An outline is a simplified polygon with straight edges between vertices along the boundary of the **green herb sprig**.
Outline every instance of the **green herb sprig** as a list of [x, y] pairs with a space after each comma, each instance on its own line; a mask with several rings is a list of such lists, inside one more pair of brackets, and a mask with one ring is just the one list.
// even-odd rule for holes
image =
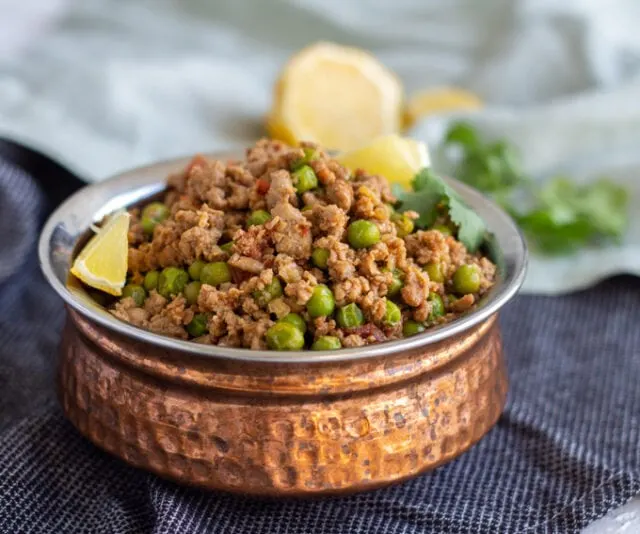
[[[608, 179], [602, 178], [585, 185], [578, 184], [566, 177], [554, 177], [539, 185], [525, 174], [517, 151], [514, 146], [503, 140], [485, 141], [474, 127], [466, 123], [459, 122], [452, 125], [445, 137], [445, 149], [453, 148], [458, 154], [454, 177], [487, 194], [502, 206], [519, 224], [533, 248], [542, 254], [568, 254], [586, 246], [619, 242], [624, 235], [628, 222], [628, 193], [623, 187]], [[447, 207], [450, 220], [458, 226], [458, 238], [472, 253], [490, 238], [482, 220], [464, 204], [459, 195], [430, 169], [424, 169], [414, 178], [412, 192], [396, 190], [402, 209], [416, 211], [420, 216], [416, 223], [420, 227], [428, 227], [435, 221], [442, 206]]]

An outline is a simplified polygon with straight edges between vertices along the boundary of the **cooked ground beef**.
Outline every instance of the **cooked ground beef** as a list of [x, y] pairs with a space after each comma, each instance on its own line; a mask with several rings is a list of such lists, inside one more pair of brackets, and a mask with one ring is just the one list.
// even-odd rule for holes
[[227, 162], [196, 156], [182, 172], [168, 178], [168, 189], [161, 203], [131, 209], [129, 261], [130, 281], [121, 300], [112, 306], [112, 313], [118, 318], [154, 332], [202, 343], [232, 347], [290, 349], [358, 346], [398, 338], [453, 319], [472, 308], [494, 283], [497, 269], [487, 257], [469, 253], [454, 236], [455, 228], [447, 220], [439, 220], [437, 228], [413, 231], [414, 212], [394, 213], [395, 199], [385, 178], [358, 171], [352, 174], [311, 143], [295, 148], [273, 140], [262, 140], [247, 151], [245, 161]]

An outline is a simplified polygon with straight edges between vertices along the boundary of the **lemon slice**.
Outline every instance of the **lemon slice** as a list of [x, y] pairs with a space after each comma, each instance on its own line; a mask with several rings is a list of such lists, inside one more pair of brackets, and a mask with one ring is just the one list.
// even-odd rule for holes
[[274, 116], [272, 115], [267, 118], [266, 127], [269, 136], [284, 142], [290, 145], [297, 145], [299, 142], [288, 128], [283, 122], [280, 117]]
[[421, 118], [432, 114], [462, 110], [471, 110], [481, 108], [483, 104], [478, 96], [468, 91], [457, 88], [437, 88], [422, 91], [412, 96], [407, 105], [405, 111], [405, 124], [408, 128]]
[[125, 284], [126, 278], [128, 258], [128, 234], [130, 215], [126, 212], [119, 212], [112, 215], [104, 226], [89, 241], [74, 261], [71, 271], [75, 276], [91, 287], [118, 296], [122, 294], [122, 289]]
[[343, 165], [353, 171], [359, 168], [371, 174], [381, 175], [391, 182], [399, 184], [406, 188], [410, 187], [411, 181], [421, 169], [430, 165], [429, 155], [426, 144], [418, 141], [393, 134], [377, 138], [367, 145], [358, 149], [338, 155], [336, 159]]
[[372, 55], [362, 50], [329, 43], [317, 43], [299, 52], [288, 61], [275, 88], [273, 107], [267, 123], [270, 134], [287, 142], [312, 141], [330, 149], [351, 150], [378, 136], [399, 131], [402, 123], [402, 87], [398, 78]]

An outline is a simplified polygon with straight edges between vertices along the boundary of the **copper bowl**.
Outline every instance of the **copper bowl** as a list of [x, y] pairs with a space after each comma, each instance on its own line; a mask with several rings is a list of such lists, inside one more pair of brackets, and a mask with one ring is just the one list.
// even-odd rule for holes
[[478, 441], [496, 423], [506, 400], [507, 382], [497, 312], [519, 290], [526, 268], [526, 247], [513, 221], [485, 197], [456, 181], [450, 183], [486, 221], [498, 244], [499, 282], [476, 309], [456, 321], [406, 339], [357, 348], [323, 352], [267, 352], [202, 345], [157, 335], [117, 320], [95, 302], [79, 285], [68, 283], [68, 273], [76, 246], [91, 224], [113, 210], [133, 204], [162, 190], [166, 175], [182, 167], [189, 160], [183, 159], [137, 169], [83, 189], [64, 202], [50, 217], [40, 236], [39, 257], [46, 278], [67, 304], [68, 318], [60, 347], [59, 394], [65, 414], [78, 429], [94, 443], [131, 464], [180, 482], [212, 489], [268, 496], [299, 496], [343, 493], [370, 489], [407, 479], [454, 459]]

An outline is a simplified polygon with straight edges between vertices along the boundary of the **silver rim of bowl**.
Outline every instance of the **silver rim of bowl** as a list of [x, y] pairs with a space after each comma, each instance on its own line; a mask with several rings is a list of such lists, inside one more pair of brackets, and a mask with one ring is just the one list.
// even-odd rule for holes
[[[412, 337], [354, 348], [347, 348], [331, 351], [275, 351], [244, 349], [201, 344], [175, 339], [145, 330], [119, 320], [94, 301], [82, 288], [69, 287], [66, 282], [76, 243], [92, 223], [100, 220], [104, 215], [138, 202], [163, 190], [167, 176], [182, 169], [192, 159], [188, 157], [161, 162], [127, 171], [107, 180], [86, 186], [67, 199], [52, 213], [41, 232], [38, 249], [41, 268], [48, 282], [69, 306], [88, 319], [124, 336], [165, 348], [199, 356], [247, 361], [302, 363], [314, 363], [372, 358], [426, 346], [452, 337], [484, 321], [501, 309], [517, 292], [524, 280], [527, 262], [526, 244], [520, 231], [511, 218], [494, 203], [475, 190], [454, 180], [448, 181], [485, 221], [490, 231], [495, 235], [502, 258], [502, 268], [496, 284], [475, 309], [460, 318]], [[218, 159], [239, 159], [240, 152], [224, 152], [207, 155]]]

